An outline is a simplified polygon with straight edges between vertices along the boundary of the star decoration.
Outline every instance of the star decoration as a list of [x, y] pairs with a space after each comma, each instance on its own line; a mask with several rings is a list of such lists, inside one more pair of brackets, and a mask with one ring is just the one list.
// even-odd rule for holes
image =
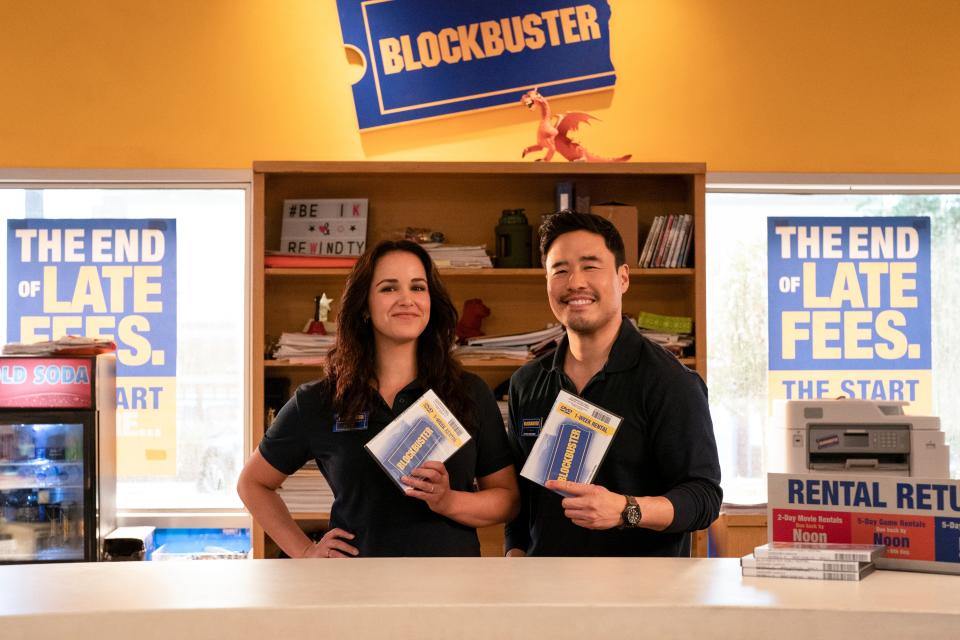
[[319, 321], [327, 321], [329, 312], [334, 299], [328, 298], [325, 292], [321, 296], [319, 302]]

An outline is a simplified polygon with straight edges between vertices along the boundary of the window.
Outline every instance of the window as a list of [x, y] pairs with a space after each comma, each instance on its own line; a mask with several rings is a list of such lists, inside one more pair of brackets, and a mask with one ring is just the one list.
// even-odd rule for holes
[[[6, 233], [8, 220], [174, 219], [175, 223], [176, 265], [175, 281], [176, 321], [176, 332], [175, 403], [170, 404], [175, 429], [170, 442], [171, 463], [160, 472], [142, 471], [146, 466], [128, 458], [137, 447], [124, 449], [123, 437], [128, 444], [148, 435], [118, 415], [118, 508], [160, 510], [241, 509], [235, 490], [236, 479], [245, 458], [247, 329], [246, 265], [249, 176], [244, 172], [201, 172], [207, 179], [159, 183], [147, 172], [148, 180], [105, 183], [99, 173], [86, 183], [71, 178], [68, 182], [0, 182], [0, 220]], [[17, 304], [7, 293], [8, 243], [0, 243], [0, 296]], [[4, 342], [10, 341], [6, 319], [0, 324]], [[131, 404], [131, 398], [118, 394], [118, 405]], [[6, 316], [17, 311], [4, 304]]]
[[960, 471], [960, 396], [954, 386], [960, 375], [960, 323], [954, 311], [960, 303], [960, 201], [956, 186], [912, 185], [905, 187], [864, 186], [860, 188], [831, 184], [805, 188], [801, 185], [731, 185], [727, 179], [711, 176], [706, 203], [708, 352], [710, 400], [723, 475], [725, 500], [736, 503], [761, 503], [766, 501], [765, 431], [771, 426], [767, 414], [767, 340], [767, 217], [789, 217], [930, 216], [931, 224], [932, 335], [933, 415], [939, 417], [951, 451], [951, 474], [955, 479]]

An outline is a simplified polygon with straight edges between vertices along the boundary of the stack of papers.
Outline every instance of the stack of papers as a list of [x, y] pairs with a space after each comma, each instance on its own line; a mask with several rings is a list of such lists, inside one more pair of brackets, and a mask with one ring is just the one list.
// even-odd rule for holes
[[767, 512], [768, 503], [735, 503], [723, 502], [721, 505], [721, 513], [729, 515], [765, 515]]
[[310, 461], [294, 474], [286, 478], [278, 492], [291, 512], [315, 512], [330, 513], [334, 497], [332, 491], [317, 466], [315, 461]]
[[678, 357], [684, 357], [692, 354], [692, 348], [694, 341], [692, 336], [680, 334], [668, 334], [642, 329], [639, 332], [652, 341], [658, 344]]
[[694, 338], [692, 334], [693, 326], [692, 318], [681, 316], [665, 316], [641, 311], [637, 319], [637, 325], [641, 333], [647, 338], [663, 347], [678, 357], [693, 355]]
[[508, 401], [504, 400], [497, 400], [497, 402], [504, 425], [509, 425], [509, 405]]
[[556, 325], [541, 330], [523, 333], [492, 336], [480, 336], [467, 339], [467, 345], [456, 347], [454, 354], [460, 357], [483, 358], [504, 358], [525, 361], [553, 350], [563, 337], [565, 331], [562, 325]]
[[115, 343], [109, 339], [93, 338], [67, 335], [53, 341], [47, 341], [30, 344], [10, 343], [3, 346], [3, 354], [8, 355], [95, 355], [115, 351], [116, 347]]
[[336, 336], [332, 335], [297, 333], [283, 333], [273, 354], [273, 358], [288, 360], [292, 363], [311, 364], [322, 364], [323, 360], [335, 344]]
[[440, 243], [425, 243], [420, 245], [427, 251], [437, 268], [492, 268], [493, 264], [485, 249], [485, 245], [459, 245]]

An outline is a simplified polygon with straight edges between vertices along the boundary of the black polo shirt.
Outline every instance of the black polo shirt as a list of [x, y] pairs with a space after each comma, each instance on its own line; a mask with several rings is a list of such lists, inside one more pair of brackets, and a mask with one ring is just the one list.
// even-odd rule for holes
[[[311, 458], [315, 459], [335, 497], [331, 512], [330, 526], [341, 528], [357, 536], [349, 543], [358, 548], [362, 557], [417, 556], [477, 556], [481, 553], [476, 530], [435, 513], [421, 500], [404, 495], [367, 452], [363, 446], [427, 390], [416, 381], [397, 393], [392, 409], [377, 394], [375, 406], [370, 407], [366, 429], [335, 431], [331, 383], [322, 380], [299, 387], [294, 396], [280, 411], [259, 445], [260, 454], [281, 473], [292, 474]], [[452, 490], [473, 491], [475, 478], [486, 476], [512, 464], [512, 459], [500, 411], [490, 390], [478, 376], [467, 373], [463, 382], [476, 407], [474, 424], [468, 426], [462, 416], [457, 416], [471, 432], [471, 439], [446, 462]]]
[[[604, 368], [587, 383], [579, 396], [624, 418], [593, 482], [615, 493], [637, 496], [665, 496], [675, 507], [675, 521], [663, 532], [644, 529], [592, 531], [575, 525], [563, 515], [561, 496], [521, 477], [521, 514], [506, 527], [507, 548], [525, 549], [529, 555], [552, 556], [676, 556], [685, 550], [686, 533], [704, 528], [717, 518], [722, 498], [719, 464], [705, 386], [699, 375], [683, 366], [673, 355], [641, 335], [630, 318], [625, 318]], [[509, 403], [512, 441], [520, 470], [538, 435], [535, 424], [546, 418], [560, 390], [577, 393], [562, 367], [569, 343], [565, 337], [555, 353], [523, 366], [511, 378]]]

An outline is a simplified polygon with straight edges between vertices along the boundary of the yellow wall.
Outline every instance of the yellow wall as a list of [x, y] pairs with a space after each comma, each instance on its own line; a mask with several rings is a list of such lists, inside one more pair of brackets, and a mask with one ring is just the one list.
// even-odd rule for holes
[[[357, 129], [334, 0], [0, 0], [0, 167], [248, 167], [254, 159], [518, 160], [520, 149], [534, 140], [535, 116], [519, 106], [360, 134]], [[942, 0], [611, 0], [613, 58], [619, 77], [615, 91], [554, 101], [555, 110], [588, 110], [602, 118], [579, 137], [590, 150], [605, 155], [632, 153], [637, 161], [706, 161], [713, 171], [960, 172], [960, 48], [957, 44], [960, 2]]]

